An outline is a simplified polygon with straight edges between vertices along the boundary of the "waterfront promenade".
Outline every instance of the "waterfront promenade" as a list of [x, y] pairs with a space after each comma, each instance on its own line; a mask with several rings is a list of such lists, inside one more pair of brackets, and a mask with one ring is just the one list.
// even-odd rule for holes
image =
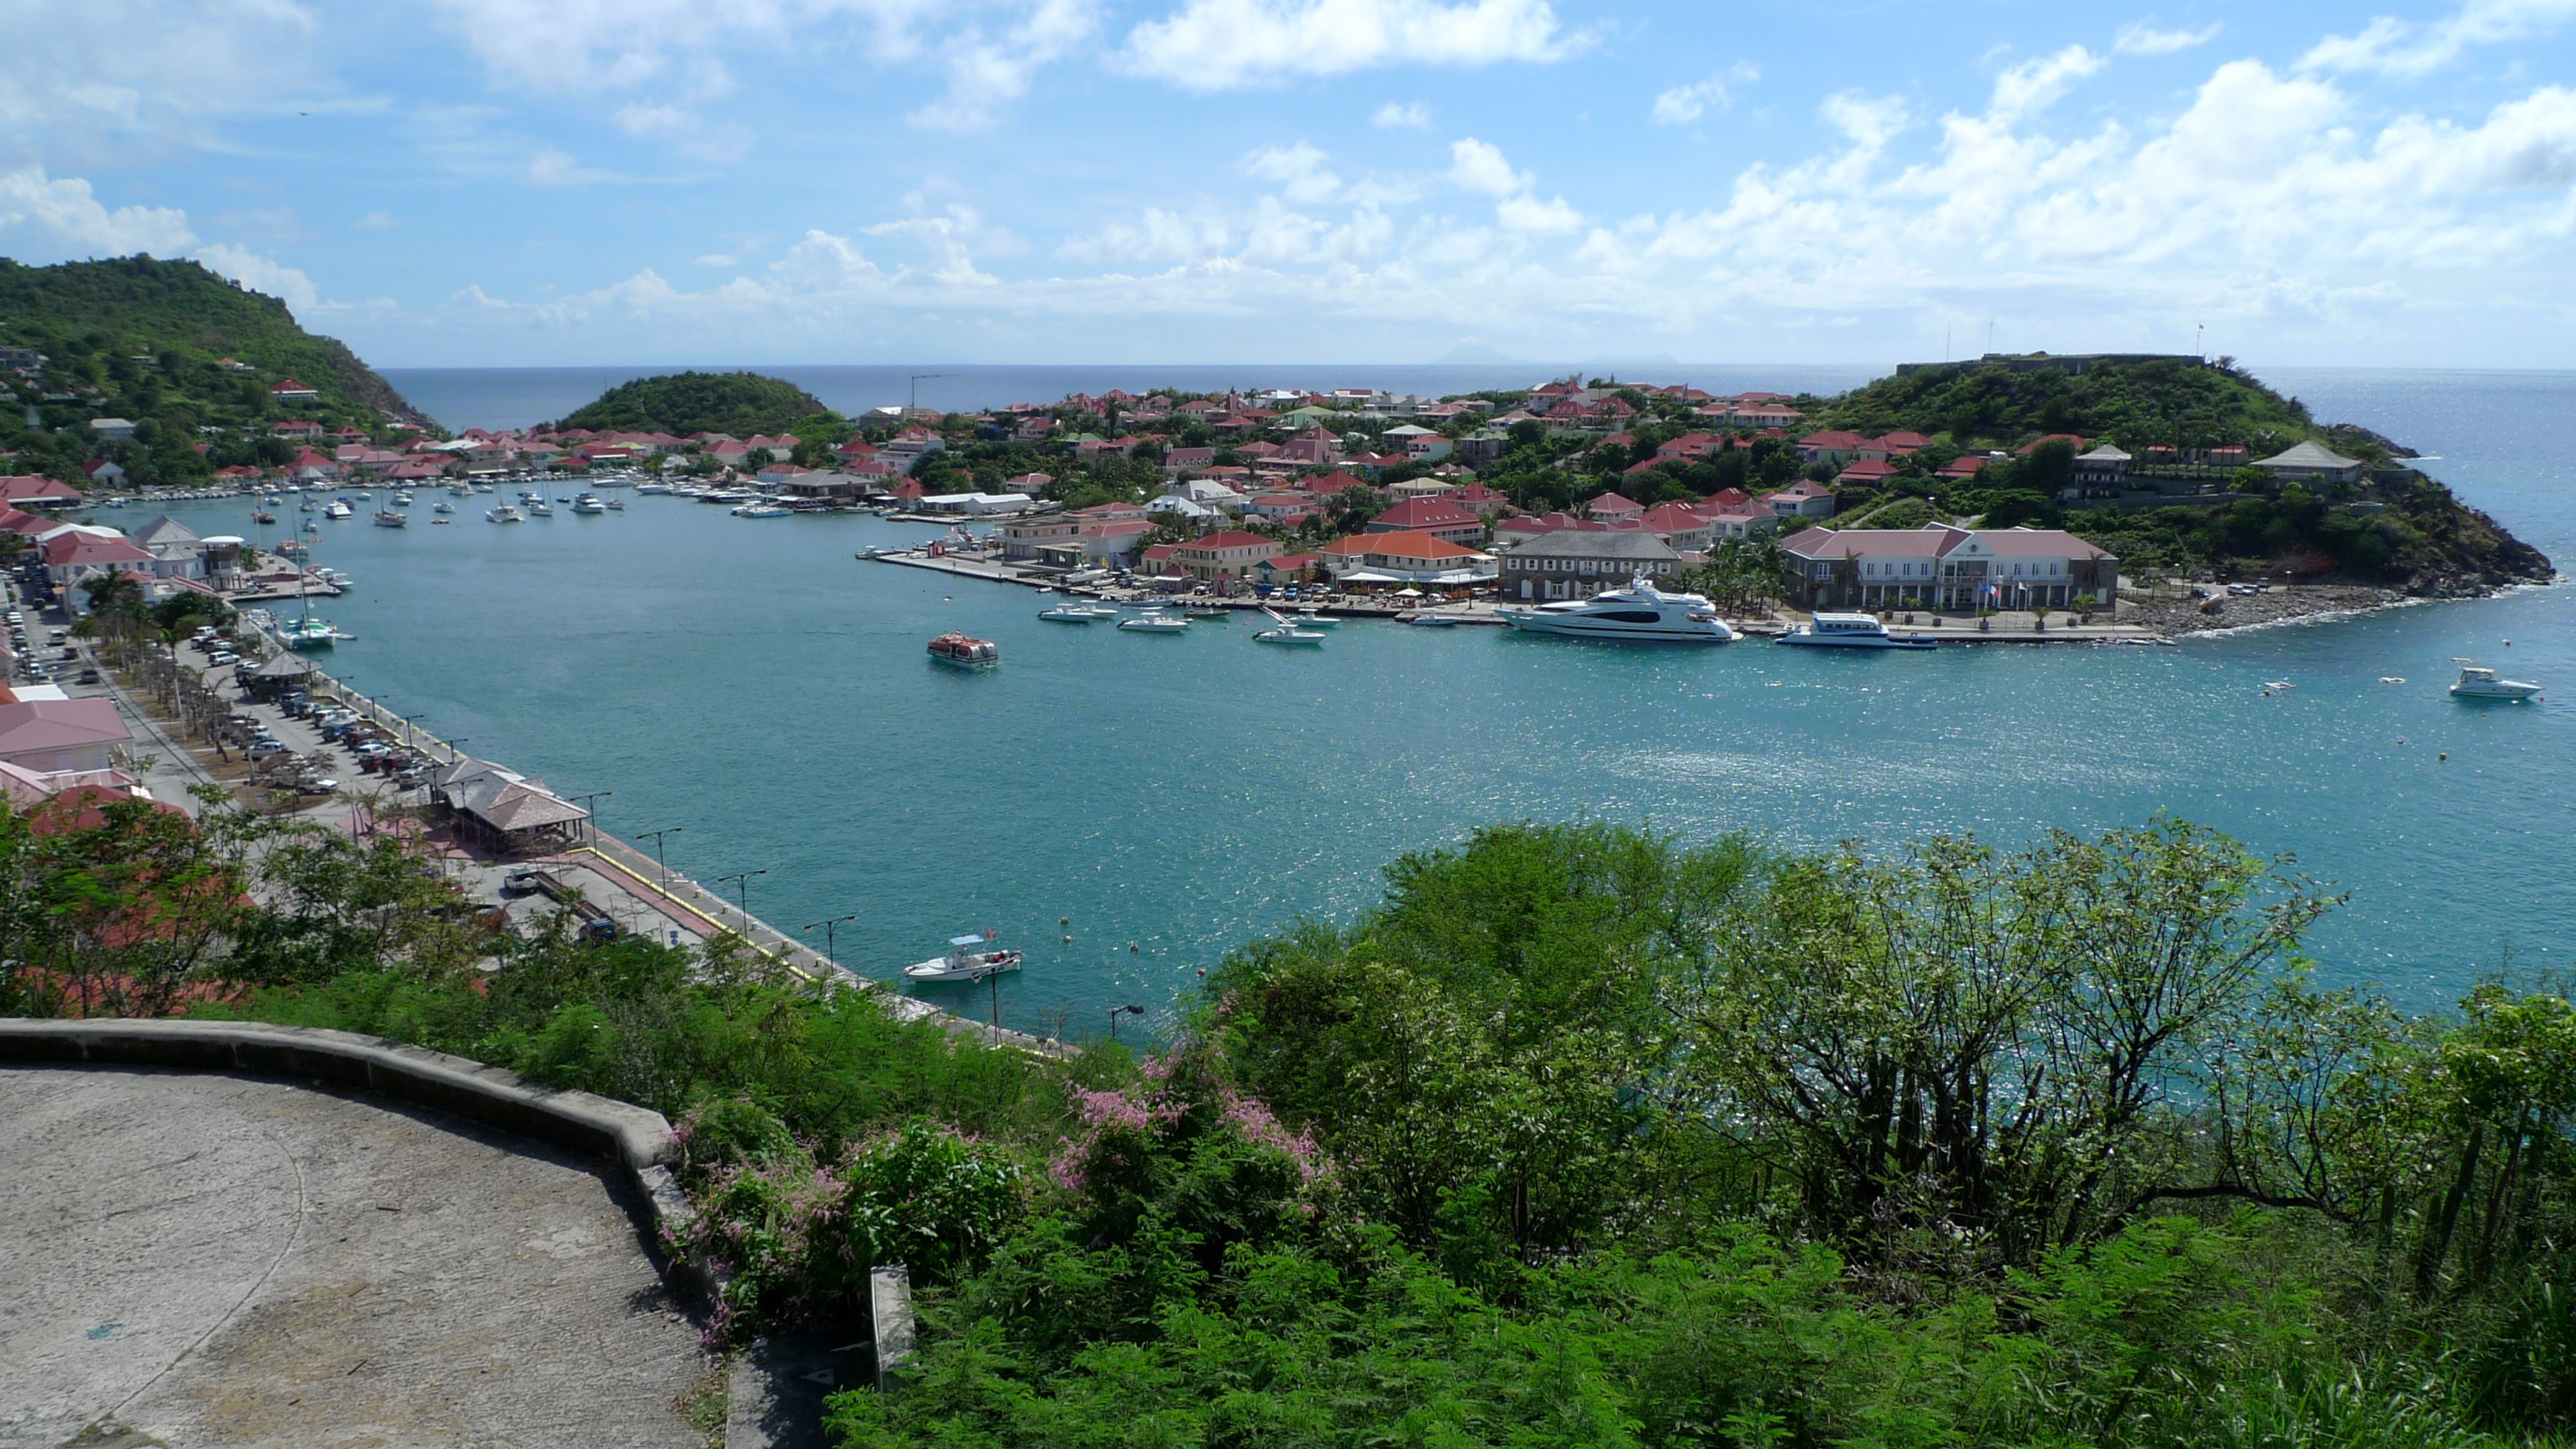
[[[2084, 623], [2061, 609], [2038, 617], [2028, 611], [2000, 611], [1989, 619], [1924, 612], [1901, 616], [1895, 623], [1903, 631], [1957, 644], [2075, 644], [2164, 642], [2158, 629], [2112, 620]], [[1117, 603], [1149, 605], [1171, 601], [1177, 597], [1154, 589], [1097, 584], [1067, 585], [1059, 570], [1003, 560], [997, 550], [947, 551], [934, 556], [926, 550], [878, 551], [862, 556], [869, 560], [986, 582], [1015, 585]], [[1435, 603], [1402, 602], [1375, 595], [1337, 595], [1288, 605], [1255, 598], [1183, 595], [1191, 605], [1250, 612], [1276, 608], [1289, 613], [1312, 604], [1333, 617], [1400, 620], [1426, 614], [1447, 617], [1462, 625], [1505, 626], [1499, 610], [1510, 605], [1494, 598]], [[1810, 617], [1806, 614], [1784, 609], [1726, 619], [1738, 633], [1753, 637], [1777, 637]]]

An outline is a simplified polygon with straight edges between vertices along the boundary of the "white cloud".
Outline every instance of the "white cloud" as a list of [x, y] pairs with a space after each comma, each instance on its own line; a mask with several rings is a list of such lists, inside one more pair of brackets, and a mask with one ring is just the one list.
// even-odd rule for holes
[[355, 229], [367, 231], [389, 230], [397, 228], [400, 224], [391, 213], [381, 210], [374, 210], [367, 213], [353, 224]]
[[2223, 23], [2213, 23], [2198, 31], [2183, 29], [2157, 29], [2148, 20], [2140, 20], [2124, 26], [2115, 36], [2114, 49], [2120, 54], [2147, 57], [2170, 55], [2207, 43], [2220, 33]]
[[1524, 194], [1505, 198], [1497, 204], [1497, 219], [1507, 229], [1518, 232], [1551, 233], [1573, 231], [1583, 224], [1582, 214], [1559, 197], [1541, 203], [1534, 195]]
[[2370, 72], [2397, 78], [2417, 78], [2452, 63], [2472, 47], [2499, 44], [2547, 33], [2576, 18], [2576, 0], [2464, 0], [2458, 12], [2423, 27], [2388, 16], [2376, 17], [2356, 35], [2326, 37], [2298, 62], [2302, 71]]
[[699, 255], [695, 260], [700, 265], [715, 268], [730, 268], [738, 265], [738, 258], [732, 254], [718, 253]]
[[1331, 201], [1341, 190], [1341, 178], [1323, 167], [1328, 155], [1301, 139], [1289, 147], [1267, 146], [1247, 155], [1242, 162], [1246, 174], [1281, 185], [1286, 200], [1303, 205]]
[[1026, 94], [1036, 72], [1087, 42], [1097, 25], [1097, 12], [1090, 0], [1037, 0], [1025, 16], [1014, 17], [998, 38], [988, 38], [980, 27], [970, 26], [946, 44], [947, 92], [940, 100], [911, 112], [906, 119], [919, 126], [960, 131], [980, 130], [994, 123], [998, 110]]
[[224, 116], [320, 108], [332, 92], [313, 56], [316, 17], [292, 0], [82, 0], [75, 5], [16, 0], [0, 9], [0, 34], [8, 38], [9, 62], [0, 68], [0, 166], [16, 161], [90, 165], [205, 144]]
[[1651, 114], [1656, 124], [1677, 125], [1696, 121], [1711, 109], [1723, 110], [1732, 104], [1732, 89], [1759, 80], [1759, 67], [1740, 60], [1723, 71], [1698, 82], [1666, 89], [1655, 98]]
[[1531, 185], [1533, 177], [1514, 172], [1499, 148], [1470, 136], [1452, 143], [1453, 163], [1447, 176], [1453, 184], [1464, 190], [1499, 197], [1522, 191]]
[[197, 249], [193, 256], [205, 266], [256, 291], [280, 298], [297, 314], [309, 314], [317, 308], [318, 298], [315, 286], [306, 273], [250, 251], [221, 244], [212, 244]]
[[1130, 69], [1197, 92], [1212, 92], [1309, 76], [1329, 76], [1394, 65], [1478, 67], [1506, 62], [1550, 62], [1583, 47], [1586, 38], [1565, 31], [1546, 0], [1187, 0], [1167, 18], [1138, 24], [1128, 35], [1123, 59]]
[[1430, 128], [1431, 118], [1429, 108], [1421, 102], [1400, 103], [1389, 102], [1380, 106], [1370, 117], [1370, 125], [1382, 129], [1405, 129], [1426, 130]]
[[946, 8], [937, 0], [433, 0], [432, 6], [465, 41], [496, 80], [557, 87], [571, 74], [588, 87], [618, 89], [649, 81], [676, 82], [700, 97], [721, 93], [733, 83], [717, 57], [724, 50], [759, 54], [790, 42], [800, 30], [836, 23], [868, 28], [873, 48], [907, 56], [917, 43], [911, 27]]
[[2080, 44], [2008, 68], [1996, 78], [1989, 112], [2006, 120], [2030, 115], [2046, 109], [2069, 90], [2075, 81], [2098, 72], [2106, 62]]
[[196, 241], [184, 210], [133, 205], [111, 209], [98, 201], [87, 179], [50, 176], [39, 166], [0, 173], [0, 240], [5, 240], [9, 251], [23, 258], [40, 259], [122, 255], [141, 251], [170, 256], [184, 251]]

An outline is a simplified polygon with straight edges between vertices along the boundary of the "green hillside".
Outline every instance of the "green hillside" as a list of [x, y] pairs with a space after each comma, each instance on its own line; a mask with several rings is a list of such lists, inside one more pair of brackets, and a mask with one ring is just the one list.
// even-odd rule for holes
[[749, 372], [707, 373], [693, 371], [641, 379], [619, 385], [560, 421], [557, 427], [623, 431], [656, 431], [679, 435], [714, 431], [738, 437], [793, 431], [819, 415], [836, 424], [839, 418], [812, 395], [784, 380]]
[[[2361, 427], [2318, 423], [2306, 407], [2222, 360], [2148, 359], [2075, 367], [2022, 359], [1919, 367], [1835, 397], [1801, 400], [1812, 427], [1874, 435], [1904, 429], [1931, 437], [1933, 445], [1903, 459], [1887, 484], [1849, 497], [1835, 526], [1910, 527], [1938, 517], [2068, 527], [2120, 554], [2126, 569], [2140, 575], [2200, 573], [2343, 579], [2436, 595], [2550, 577], [2551, 561], [2409, 463], [2415, 451]], [[2111, 442], [2149, 464], [2147, 449], [2240, 446], [2255, 460], [2310, 439], [2371, 466], [2361, 483], [2280, 484], [2252, 469], [2192, 479], [2206, 494], [2160, 506], [2154, 497], [2063, 504], [2058, 495], [2072, 476], [2075, 445], [2036, 439], [2070, 433], [2089, 446]], [[2011, 453], [1968, 480], [1936, 477], [1941, 466], [1971, 451]]]
[[[0, 348], [30, 348], [47, 359], [38, 373], [0, 375], [0, 450], [14, 454], [8, 469], [73, 479], [92, 457], [112, 457], [138, 484], [195, 483], [226, 463], [284, 461], [270, 425], [291, 418], [378, 431], [390, 422], [435, 427], [339, 341], [304, 331], [281, 300], [243, 288], [194, 262], [137, 257], [37, 267], [0, 259]], [[98, 417], [120, 417], [138, 424], [134, 439], [102, 445], [88, 424]], [[272, 401], [269, 386], [290, 377], [317, 390], [314, 399]], [[248, 366], [246, 371], [218, 366], [226, 357]]]

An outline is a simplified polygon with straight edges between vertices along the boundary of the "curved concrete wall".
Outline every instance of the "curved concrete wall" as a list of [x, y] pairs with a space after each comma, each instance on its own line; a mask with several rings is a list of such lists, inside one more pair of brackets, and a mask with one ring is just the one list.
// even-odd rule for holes
[[649, 1109], [579, 1091], [548, 1087], [472, 1060], [348, 1032], [253, 1023], [171, 1020], [0, 1018], [0, 1065], [141, 1066], [323, 1079], [428, 1106], [572, 1151], [614, 1161], [634, 1184], [658, 1234], [677, 1234], [692, 1214], [668, 1169], [673, 1134], [667, 1119]]

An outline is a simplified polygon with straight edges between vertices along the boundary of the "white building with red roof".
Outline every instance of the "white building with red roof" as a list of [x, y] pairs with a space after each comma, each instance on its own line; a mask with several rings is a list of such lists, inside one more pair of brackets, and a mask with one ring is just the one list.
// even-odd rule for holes
[[1967, 530], [1943, 523], [1910, 530], [1808, 528], [1783, 540], [1781, 546], [1799, 566], [1791, 603], [1806, 609], [1915, 607], [1942, 610], [2067, 608], [2088, 595], [2103, 609], [2115, 605], [2118, 588], [2118, 559], [2106, 550], [2060, 529]]
[[1423, 532], [1449, 543], [1471, 548], [1484, 542], [1486, 532], [1484, 519], [1475, 513], [1441, 498], [1423, 497], [1397, 503], [1372, 518], [1366, 527], [1369, 533]]

